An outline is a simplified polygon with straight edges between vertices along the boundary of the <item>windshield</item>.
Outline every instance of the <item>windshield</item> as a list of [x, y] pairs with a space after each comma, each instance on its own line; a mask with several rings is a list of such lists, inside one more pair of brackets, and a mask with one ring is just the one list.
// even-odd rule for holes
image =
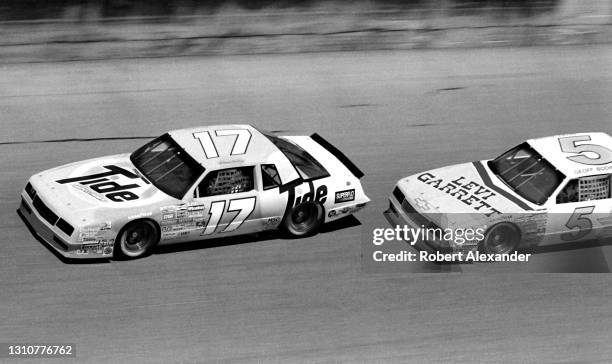
[[195, 162], [192, 157], [182, 150], [172, 139], [169, 135], [165, 134], [141, 147], [129, 156], [132, 162], [138, 170], [160, 190], [174, 198], [181, 199], [204, 171], [204, 168]]
[[287, 140], [268, 134], [264, 134], [289, 160], [296, 169], [303, 180], [308, 180], [326, 177], [330, 175], [329, 174], [322, 165], [307, 152], [296, 144], [294, 144]]
[[540, 205], [546, 201], [563, 180], [565, 176], [557, 170], [546, 160], [526, 143], [525, 143], [503, 154], [494, 160], [489, 162], [489, 166], [494, 173], [513, 190], [518, 194], [527, 200]]

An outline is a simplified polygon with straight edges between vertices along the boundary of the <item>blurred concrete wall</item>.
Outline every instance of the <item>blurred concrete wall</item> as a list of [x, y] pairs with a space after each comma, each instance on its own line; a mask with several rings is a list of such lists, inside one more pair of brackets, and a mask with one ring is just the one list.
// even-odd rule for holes
[[67, 7], [58, 19], [46, 19], [0, 22], [0, 62], [16, 62], [197, 55], [211, 55], [393, 49], [551, 45], [609, 42], [612, 38], [612, 0], [569, 0], [541, 3], [539, 8], [517, 6], [519, 0], [507, 3], [502, 0], [488, 1], [432, 0], [410, 7], [364, 1], [348, 5], [337, 2], [322, 2], [307, 7], [265, 8], [258, 10], [227, 6], [215, 9], [213, 14], [184, 11], [185, 15], [100, 17], [99, 3], [85, 0]]
[[251, 10], [274, 9], [290, 9], [297, 10], [323, 6], [330, 6], [350, 9], [368, 7], [382, 9], [392, 9], [406, 11], [436, 8], [465, 13], [477, 13], [483, 11], [496, 11], [501, 15], [515, 13], [530, 15], [548, 11], [555, 8], [562, 2], [567, 0], [44, 0], [0, 0], [0, 20], [25, 20], [58, 19], [66, 17], [85, 19], [116, 17], [159, 16], [168, 16], [202, 14], [211, 14], [229, 7]]

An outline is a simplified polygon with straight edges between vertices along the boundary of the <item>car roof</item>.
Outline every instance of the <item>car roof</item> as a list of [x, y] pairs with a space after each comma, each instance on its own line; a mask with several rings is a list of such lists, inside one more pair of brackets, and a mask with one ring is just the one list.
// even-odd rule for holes
[[[168, 132], [172, 139], [208, 171], [261, 164], [276, 164], [278, 172], [284, 184], [299, 177], [298, 173], [284, 154], [261, 132], [253, 126], [244, 124], [227, 124], [225, 125], [212, 125], [173, 130]], [[238, 134], [231, 131], [248, 131], [248, 141], [246, 152], [232, 155], [232, 151], [238, 139]], [[199, 136], [208, 133], [212, 139], [217, 156], [208, 157]]]
[[[586, 153], [582, 154], [574, 151], [568, 152], [562, 150], [561, 141], [564, 137], [569, 139], [565, 142], [571, 146], [574, 145], [579, 146], [588, 144], [602, 146], [612, 151], [612, 137], [606, 133], [600, 132], [587, 132], [585, 133], [579, 133], [558, 135], [527, 140], [527, 143], [553, 165], [557, 169], [570, 178], [575, 178], [612, 173], [612, 162], [604, 164], [589, 164], [581, 163], [574, 158], [570, 159], [569, 157], [583, 155], [589, 158], [594, 158], [596, 154]], [[585, 146], [584, 150], [589, 150]]]

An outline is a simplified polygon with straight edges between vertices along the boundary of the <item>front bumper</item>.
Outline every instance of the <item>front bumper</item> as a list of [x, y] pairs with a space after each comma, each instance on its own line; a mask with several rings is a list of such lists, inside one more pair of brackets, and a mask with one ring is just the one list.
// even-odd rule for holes
[[[57, 224], [50, 224], [41, 214], [41, 208], [35, 206], [31, 197], [24, 191], [21, 196], [21, 203], [19, 207], [18, 212], [22, 217], [33, 233], [35, 234], [51, 248], [63, 257], [71, 259], [82, 259], [111, 258], [113, 255], [113, 246], [107, 241], [102, 242], [98, 241], [91, 241], [73, 242], [71, 237], [57, 226]], [[77, 232], [73, 232], [71, 235], [77, 234]], [[41, 202], [38, 202], [39, 207]]]
[[[402, 207], [402, 204], [393, 196], [389, 196], [389, 208], [384, 213], [385, 217], [393, 227], [398, 226], [407, 226], [412, 229], [421, 229], [423, 228], [422, 224], [418, 223], [410, 214], [406, 213]], [[432, 253], [438, 252], [443, 253], [452, 253], [453, 249], [447, 241], [436, 241], [430, 240], [418, 239], [414, 242], [409, 242], [412, 246], [418, 250], [425, 251]]]

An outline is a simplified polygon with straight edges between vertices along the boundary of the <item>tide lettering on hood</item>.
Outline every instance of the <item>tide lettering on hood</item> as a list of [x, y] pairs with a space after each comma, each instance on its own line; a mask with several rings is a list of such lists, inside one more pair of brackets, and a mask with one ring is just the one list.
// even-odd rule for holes
[[501, 214], [501, 212], [490, 205], [490, 204], [486, 201], [497, 194], [474, 181], [468, 180], [462, 176], [450, 181], [446, 181], [442, 178], [437, 177], [431, 173], [425, 172], [417, 176], [418, 180], [451, 196], [456, 198], [460, 201], [477, 211], [482, 213], [486, 216], [491, 216]]
[[135, 193], [127, 191], [141, 186], [135, 183], [124, 185], [122, 185], [108, 178], [109, 177], [115, 175], [121, 175], [130, 179], [139, 179], [138, 175], [131, 172], [118, 166], [112, 165], [102, 166], [108, 170], [104, 172], [58, 180], [56, 182], [60, 184], [77, 183], [81, 185], [87, 186], [92, 190], [103, 195], [110, 200], [114, 202], [122, 202], [131, 200], [135, 200], [139, 198]]

